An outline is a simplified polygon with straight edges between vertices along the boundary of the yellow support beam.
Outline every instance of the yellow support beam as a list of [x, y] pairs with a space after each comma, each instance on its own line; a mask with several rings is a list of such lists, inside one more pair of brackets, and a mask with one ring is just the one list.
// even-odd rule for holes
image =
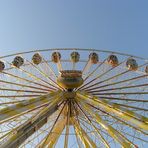
[[79, 98], [77, 98], [77, 101], [79, 101], [82, 107], [94, 118], [99, 125], [109, 133], [112, 138], [113, 138], [118, 142], [124, 147], [127, 148], [131, 147], [135, 147], [136, 146], [125, 137], [115, 129], [111, 126], [106, 123], [98, 114], [98, 113], [92, 110], [92, 108], [90, 108], [90, 106], [86, 104], [84, 100], [80, 99], [83, 97]]
[[61, 100], [60, 95], [57, 97], [55, 97], [53, 101], [46, 107], [41, 111], [34, 115], [31, 119], [27, 120], [24, 124], [20, 125], [17, 129], [16, 127], [16, 131], [11, 133], [8, 137], [8, 138], [2, 145], [1, 143], [1, 148], [13, 148], [18, 147], [28, 138], [44, 125], [46, 123], [47, 123], [49, 116], [50, 116], [55, 112], [58, 110], [58, 104], [59, 104]]
[[105, 146], [106, 148], [110, 148], [109, 144], [108, 143], [102, 135], [99, 130], [92, 122], [81, 108], [78, 103], [77, 105], [86, 119], [91, 126], [92, 124], [92, 126], [95, 130], [96, 132], [99, 136], [101, 141]]
[[64, 144], [64, 148], [68, 148], [68, 144], [69, 132], [70, 116], [70, 109], [68, 105], [67, 106], [67, 110], [66, 108], [67, 112], [67, 119], [65, 129], [65, 135]]
[[42, 144], [39, 144], [38, 148], [50, 148], [54, 147], [54, 146], [58, 140], [58, 139], [63, 131], [65, 127], [67, 119], [65, 117], [64, 119], [57, 121], [57, 122], [52, 131], [52, 132], [49, 133], [41, 143]]
[[91, 148], [89, 147], [96, 148], [98, 147], [96, 145], [92, 140], [82, 128], [79, 123], [80, 122], [77, 122], [74, 118], [70, 120], [74, 121], [73, 122], [73, 125], [75, 129], [76, 134], [82, 142], [85, 148]]
[[51, 101], [59, 92], [58, 93], [56, 92], [52, 93], [50, 93], [46, 95], [35, 98], [29, 99], [19, 103], [17, 103], [7, 107], [0, 110], [0, 124], [1, 124], [9, 120], [9, 119], [13, 119], [11, 118], [19, 116], [22, 114], [40, 106], [42, 106], [42, 105], [47, 103]]
[[148, 130], [148, 118], [145, 117], [139, 114], [135, 113], [134, 112], [123, 108], [118, 105], [105, 100], [104, 101], [102, 100], [98, 100], [100, 99], [95, 96], [93, 96], [83, 92], [84, 93], [79, 92], [78, 91], [77, 96], [82, 98], [84, 101], [93, 105], [101, 108], [105, 111], [111, 113], [112, 113], [120, 118], [121, 118], [126, 121], [127, 121], [140, 128], [146, 130]]
[[[49, 84], [55, 88], [59, 89], [60, 87], [58, 86], [58, 84], [48, 76], [50, 76], [45, 73], [44, 71], [40, 69], [39, 67], [34, 64], [33, 63], [27, 60], [43, 76], [48, 79], [47, 80], [49, 80], [51, 82]], [[25, 71], [25, 72], [30, 74], [29, 72], [24, 70], [24, 69], [21, 69], [21, 70]], [[20, 69], [20, 68], [19, 68]]]

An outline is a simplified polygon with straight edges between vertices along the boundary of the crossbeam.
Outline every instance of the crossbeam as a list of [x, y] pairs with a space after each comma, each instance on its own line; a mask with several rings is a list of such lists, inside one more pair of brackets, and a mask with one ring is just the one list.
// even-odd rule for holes
[[96, 121], [100, 126], [108, 132], [113, 139], [114, 139], [124, 147], [135, 147], [135, 145], [131, 142], [123, 135], [120, 133], [110, 125], [106, 124], [108, 123], [104, 121], [99, 114], [93, 111], [84, 101], [84, 99], [82, 102], [81, 98], [77, 98], [77, 99], [83, 107]]
[[49, 116], [50, 116], [55, 112], [57, 111], [58, 107], [58, 105], [57, 104], [62, 100], [58, 98], [60, 97], [56, 97], [50, 104], [41, 111], [34, 116], [30, 119], [26, 121], [23, 125], [21, 125], [17, 128], [15, 133], [12, 133], [12, 135], [10, 135], [6, 141], [0, 146], [2, 148], [15, 148], [20, 146], [18, 145], [20, 145], [28, 138], [44, 125], [46, 123], [47, 123]]
[[36, 98], [29, 99], [22, 102], [17, 103], [7, 107], [0, 110], [0, 124], [1, 124], [7, 121], [15, 116], [19, 116], [23, 113], [33, 109], [39, 106], [43, 106], [42, 105], [47, 103], [51, 101], [53, 97], [54, 98], [57, 96], [57, 92], [53, 92], [55, 93], [50, 93], [46, 95], [42, 96], [40, 96]]
[[96, 144], [92, 141], [92, 140], [83, 129], [80, 125], [79, 122], [77, 122], [73, 117], [72, 121], [73, 120], [75, 130], [77, 135], [82, 142], [84, 146], [84, 147], [88, 148], [93, 147], [93, 148], [97, 148]]
[[124, 108], [119, 105], [115, 104], [105, 100], [106, 101], [102, 100], [101, 100], [95, 96], [90, 95], [85, 93], [77, 93], [77, 96], [81, 98], [86, 102], [98, 107], [102, 108], [103, 110], [107, 112], [112, 113], [117, 116], [133, 124], [142, 129], [147, 130], [148, 130], [148, 119], [145, 117], [139, 114], [135, 113], [130, 110], [128, 110]]
[[47, 136], [41, 143], [38, 147], [38, 148], [42, 148], [49, 147], [49, 148], [54, 146], [58, 140], [58, 139], [63, 131], [65, 127], [67, 119], [66, 118], [62, 118], [64, 119], [57, 121], [57, 122], [52, 131], [48, 136], [47, 134]]

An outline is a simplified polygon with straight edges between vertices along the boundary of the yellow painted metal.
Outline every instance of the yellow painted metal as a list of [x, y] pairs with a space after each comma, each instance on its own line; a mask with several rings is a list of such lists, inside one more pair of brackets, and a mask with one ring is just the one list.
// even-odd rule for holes
[[131, 81], [136, 80], [147, 77], [148, 75], [147, 73], [146, 75], [142, 75], [130, 78], [123, 80], [118, 81], [106, 84], [104, 84], [100, 86], [96, 85], [96, 87], [88, 88], [90, 89], [84, 89], [88, 91], [99, 89], [102, 88], [109, 86], [116, 85], [114, 84], [119, 84]]
[[57, 121], [56, 125], [55, 126], [52, 131], [53, 132], [50, 132], [47, 136], [41, 143], [38, 147], [41, 148], [50, 148], [54, 147], [54, 146], [56, 143], [61, 134], [64, 129], [66, 124], [67, 118], [65, 118], [62, 120]]
[[81, 78], [71, 78], [65, 77], [67, 78], [58, 77], [57, 82], [59, 85], [60, 86], [67, 89], [73, 89], [78, 87], [82, 85], [83, 83], [83, 79]]
[[1, 146], [1, 148], [9, 148], [18, 147], [20, 145], [29, 137], [34, 133], [46, 123], [47, 123], [48, 119], [48, 117], [52, 115], [53, 113], [57, 111], [58, 107], [58, 103], [61, 101], [61, 97], [60, 94], [61, 96], [60, 92], [59, 95], [55, 97], [51, 103], [41, 111], [39, 112], [30, 119], [28, 120], [23, 124], [18, 127], [14, 133], [11, 133], [8, 138], [7, 141], [4, 142]]
[[45, 62], [47, 66], [54, 76], [56, 79], [57, 77], [57, 76], [55, 72], [54, 72], [52, 68], [49, 64], [49, 62], [42, 57], [44, 62], [44, 64]]
[[94, 104], [93, 105], [101, 108], [107, 112], [112, 113], [121, 118], [125, 120], [126, 121], [130, 122], [136, 126], [142, 129], [147, 130], [148, 130], [148, 118], [145, 117], [139, 114], [135, 113], [134, 112], [123, 108], [118, 105], [105, 100], [103, 101], [104, 100], [99, 100], [99, 98], [95, 97], [83, 92], [83, 93], [78, 92], [77, 95], [79, 97], [80, 97], [88, 103]]
[[[60, 88], [57, 86], [59, 86], [56, 82], [49, 77], [49, 75], [48, 75], [43, 71], [39, 68], [29, 61], [28, 61], [38, 72], [46, 78], [48, 78], [46, 79], [50, 81], [50, 83], [49, 84], [54, 87], [56, 88]], [[29, 74], [31, 74], [29, 72], [24, 70], [25, 69], [20, 69], [22, 70]]]
[[78, 146], [78, 148], [81, 148], [81, 144], [78, 136], [76, 132], [75, 128], [74, 128], [76, 139]]
[[[92, 126], [95, 130], [98, 135], [99, 135], [100, 139], [105, 146], [106, 148], [110, 148], [109, 144], [108, 143], [104, 138], [98, 129], [91, 121], [86, 115], [83, 111], [83, 110], [80, 109], [82, 113], [83, 113], [86, 119], [91, 126], [92, 124]], [[77, 106], [80, 108], [79, 105]]]
[[67, 104], [67, 108], [69, 108], [65, 110], [67, 110], [67, 115], [66, 128], [65, 135], [64, 148], [67, 148], [68, 147], [68, 143], [69, 131], [70, 117], [70, 109]]
[[67, 148], [68, 146], [68, 142], [69, 130], [69, 124], [66, 123], [66, 131], [65, 135], [64, 148]]
[[90, 59], [89, 58], [85, 65], [83, 69], [82, 74], [84, 74], [89, 71], [90, 67], [91, 67], [92, 63]]
[[98, 114], [98, 113], [93, 111], [90, 107], [90, 106], [85, 103], [85, 102], [81, 100], [82, 96], [81, 98], [77, 98], [77, 99], [86, 111], [95, 119], [98, 124], [101, 124], [99, 125], [103, 127], [102, 128], [106, 130], [110, 135], [110, 136], [120, 143], [123, 147], [127, 148], [131, 147], [135, 147], [136, 146], [125, 137], [111, 126], [106, 123]]
[[[9, 63], [12, 67], [17, 69], [27, 74], [28, 76], [33, 78], [34, 80], [43, 81], [42, 79], [31, 73], [21, 68], [18, 68], [14, 66]], [[49, 83], [49, 85], [50, 85], [50, 84]]]
[[47, 111], [45, 110], [50, 110], [51, 107], [55, 105], [59, 105], [57, 104], [61, 101], [62, 93], [61, 91], [58, 91], [53, 94], [57, 93], [56, 94], [56, 96], [54, 96], [54, 97], [50, 103], [49, 106], [45, 107], [36, 117], [35, 115], [34, 120], [39, 117], [37, 116], [40, 116], [40, 114], [44, 114], [43, 113]]
[[[43, 82], [49, 85], [50, 86], [56, 88], [54, 89], [58, 89], [58, 87], [51, 83], [49, 79], [49, 82], [44, 80], [29, 72], [21, 68], [18, 68], [18, 70], [22, 71], [28, 75], [29, 76], [35, 79], [36, 80], [42, 81]], [[42, 74], [42, 73], [41, 72], [41, 74]], [[46, 75], [46, 77], [47, 77], [47, 76]]]
[[[98, 64], [98, 65], [93, 71], [88, 74], [84, 80], [85, 82], [90, 76], [94, 76], [92, 75], [97, 71], [100, 66], [101, 66], [105, 63], [106, 59], [103, 61], [99, 63], [101, 64]], [[80, 87], [79, 89], [83, 87], [85, 86]]]
[[[81, 85], [83, 86], [78, 89], [79, 91], [80, 89], [83, 90], [93, 86], [97, 84], [96, 83], [91, 85], [88, 84], [90, 84], [96, 80], [100, 78], [106, 74], [111, 71], [115, 68], [123, 63], [125, 61], [121, 62], [117, 65], [118, 66], [112, 67], [103, 73], [95, 77], [95, 78], [83, 85]], [[104, 62], [107, 60], [103, 61]], [[104, 63], [100, 64], [101, 65]], [[99, 66], [99, 65], [98, 64], [98, 66]], [[118, 75], [119, 77], [119, 74]], [[84, 80], [85, 82], [85, 79]], [[98, 83], [99, 83], [99, 82], [98, 81]], [[101, 81], [101, 83], [102, 83], [102, 82]], [[88, 85], [89, 85], [89, 86], [88, 87]]]
[[[101, 140], [102, 144], [104, 144], [105, 147], [107, 148], [110, 148], [109, 144], [106, 139], [106, 141], [102, 134], [100, 133], [103, 130], [99, 129], [98, 128], [94, 126], [94, 124], [91, 124], [93, 128], [94, 127], [95, 130], [94, 131], [90, 130], [90, 128], [88, 128], [88, 126], [86, 124], [83, 124], [84, 127], [88, 130], [89, 130], [91, 135], [95, 136], [96, 138], [98, 138], [99, 141]], [[81, 117], [81, 120], [86, 123], [85, 123], [90, 124], [90, 122], [85, 120], [86, 120]], [[96, 132], [100, 137], [99, 138], [96, 136]], [[102, 138], [100, 139], [100, 138]], [[96, 140], [95, 140], [96, 141]], [[97, 142], [96, 142], [97, 143]]]
[[[31, 80], [18, 76], [11, 73], [5, 72], [1, 72], [4, 74], [10, 76], [8, 77], [16, 78], [16, 79], [30, 83], [40, 86], [42, 86], [42, 87], [51, 89], [52, 88], [47, 85], [43, 85], [45, 84], [38, 83], [35, 81]], [[38, 81], [42, 81], [42, 80], [38, 78], [39, 79], [35, 79]]]
[[51, 91], [50, 90], [46, 88], [43, 88], [30, 85], [26, 85], [19, 83], [17, 83], [9, 81], [4, 80], [0, 80], [0, 82], [13, 85], [24, 87], [31, 88], [39, 90], [49, 91], [47, 92]]
[[[112, 68], [108, 70], [104, 73], [96, 77], [92, 80], [87, 83], [79, 88], [78, 90], [81, 90], [79, 89], [84, 90], [85, 88], [85, 90], [92, 87], [107, 81], [112, 80], [110, 79], [116, 78], [124, 74], [129, 72], [131, 70], [126, 70], [126, 71], [119, 73], [118, 74], [104, 80], [103, 81], [97, 82], [91, 85], [87, 86], [87, 85], [101, 77], [108, 73], [108, 72], [112, 70], [126, 61], [125, 59], [124, 61], [120, 62], [116, 67], [112, 67]], [[148, 63], [145, 63], [141, 65], [137, 68], [140, 68], [146, 65]], [[102, 64], [101, 62], [100, 66]], [[105, 62], [104, 60], [103, 63]], [[85, 78], [84, 81], [86, 80]], [[88, 76], [87, 78], [89, 78]], [[85, 87], [86, 86], [88, 87]]]
[[46, 95], [38, 97], [39, 98], [35, 98], [29, 99], [25, 101], [18, 103], [15, 104], [8, 107], [4, 108], [0, 110], [0, 122], [1, 124], [7, 121], [15, 116], [19, 116], [19, 115], [23, 114], [23, 113], [33, 109], [39, 106], [43, 106], [41, 105], [45, 104], [49, 102], [58, 95], [61, 93], [58, 92], [53, 92], [55, 93], [50, 93]]
[[60, 59], [57, 63], [57, 66], [59, 73], [62, 69], [62, 65]]
[[16, 89], [4, 88], [0, 88], [0, 91], [7, 91], [18, 92], [22, 92], [25, 93], [23, 92], [28, 93], [43, 94], [46, 94], [50, 91], [40, 91], [28, 90], [20, 89]]
[[102, 112], [110, 117], [111, 117], [122, 124], [134, 129], [139, 132], [145, 134], [143, 135], [147, 135], [148, 134], [141, 129], [136, 127], [131, 124], [130, 124], [127, 122], [123, 120], [122, 120], [119, 118], [109, 113], [105, 112], [99, 108], [97, 107], [96, 109]]
[[83, 83], [82, 72], [77, 70], [62, 70], [64, 71], [60, 71], [60, 74], [57, 79], [57, 83], [62, 87], [68, 89], [73, 89], [78, 87], [82, 85]]
[[82, 128], [79, 123], [78, 121], [77, 121], [73, 118], [72, 120], [74, 121], [72, 121], [75, 129], [75, 131], [77, 135], [82, 142], [85, 148], [91, 148], [89, 147], [96, 148], [98, 147], [96, 145], [92, 140]]

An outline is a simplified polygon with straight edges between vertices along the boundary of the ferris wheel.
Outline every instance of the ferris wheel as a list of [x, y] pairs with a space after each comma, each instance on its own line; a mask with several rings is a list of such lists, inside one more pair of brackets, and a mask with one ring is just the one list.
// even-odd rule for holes
[[109, 51], [90, 49], [79, 49], [64, 48], [60, 49], [48, 49], [25, 52], [0, 57], [0, 148], [47, 148], [55, 147], [60, 148], [82, 148], [106, 148], [123, 147], [127, 148], [148, 147], [148, 138], [147, 140], [148, 131], [148, 60], [140, 57]]

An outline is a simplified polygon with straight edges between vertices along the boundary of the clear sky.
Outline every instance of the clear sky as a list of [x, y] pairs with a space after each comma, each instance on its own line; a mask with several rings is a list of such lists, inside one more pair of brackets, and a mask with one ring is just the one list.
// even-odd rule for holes
[[122, 52], [137, 55], [143, 57], [148, 58], [148, 0], [89, 0], [0, 0], [0, 56], [5, 55], [11, 53], [35, 49], [65, 47], [93, 48], [100, 49], [104, 49]]

